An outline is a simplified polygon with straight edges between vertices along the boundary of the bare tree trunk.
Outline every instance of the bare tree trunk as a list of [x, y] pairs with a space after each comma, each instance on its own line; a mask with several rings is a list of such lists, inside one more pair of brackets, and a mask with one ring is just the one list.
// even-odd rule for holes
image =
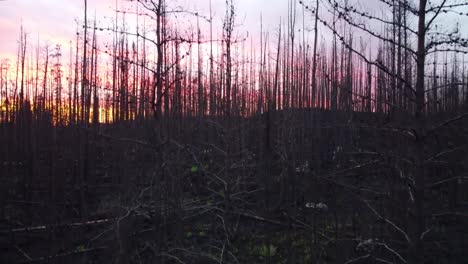
[[416, 98], [415, 120], [417, 128], [416, 147], [416, 161], [415, 184], [415, 229], [412, 237], [414, 245], [414, 264], [420, 264], [424, 263], [424, 244], [422, 235], [425, 231], [424, 207], [425, 191], [425, 180], [424, 147], [425, 128], [424, 115], [425, 91], [424, 79], [425, 69], [425, 60], [426, 52], [425, 48], [426, 26], [425, 21], [427, 0], [419, 0], [419, 6], [417, 52]]
[[317, 82], [317, 53], [318, 31], [318, 20], [319, 4], [319, 0], [316, 0], [315, 16], [314, 29], [314, 45], [313, 50], [312, 81], [312, 106], [314, 107], [318, 106], [316, 104]]

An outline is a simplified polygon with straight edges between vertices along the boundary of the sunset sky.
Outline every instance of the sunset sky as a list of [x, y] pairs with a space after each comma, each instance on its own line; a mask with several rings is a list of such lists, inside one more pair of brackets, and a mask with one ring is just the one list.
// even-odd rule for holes
[[[0, 2], [0, 58], [14, 58], [17, 48], [21, 23], [28, 34], [28, 42], [36, 44], [39, 37], [41, 44], [47, 43], [51, 45], [60, 44], [67, 47], [69, 42], [74, 40], [77, 24], [83, 22], [83, 0], [5, 0]], [[260, 16], [263, 16], [263, 28], [276, 35], [280, 16], [284, 21], [287, 16], [288, 0], [234, 0], [237, 13], [236, 22], [241, 25], [236, 30], [241, 33], [248, 31], [250, 36], [258, 36], [260, 29]], [[114, 14], [116, 1], [120, 10], [125, 6], [132, 6], [127, 0], [88, 0], [89, 20], [93, 19], [95, 13], [100, 26], [108, 26]], [[181, 6], [187, 10], [200, 13], [208, 17], [210, 0], [172, 0], [167, 3], [174, 8]], [[225, 11], [225, 0], [211, 0], [215, 24], [214, 30], [220, 32], [222, 28], [222, 21]], [[380, 15], [385, 11], [377, 0], [361, 1], [360, 6], [366, 10], [371, 10], [376, 14]], [[452, 25], [458, 21], [463, 25], [468, 24], [468, 16], [457, 18], [448, 16], [441, 19], [447, 21]], [[302, 29], [302, 7], [297, 3], [297, 27]], [[306, 25], [310, 30], [313, 24], [311, 15], [306, 13]], [[320, 33], [323, 37], [331, 34], [325, 30], [321, 30]], [[468, 32], [468, 27], [461, 27], [465, 34]], [[130, 26], [135, 21], [129, 21]], [[205, 37], [209, 32], [204, 32]], [[306, 4], [311, 1], [305, 0]], [[177, 21], [183, 23], [187, 21]]]
[[[29, 41], [36, 43], [38, 35], [42, 42], [46, 41], [53, 45], [57, 43], [66, 44], [75, 37], [77, 21], [83, 22], [83, 0], [6, 0], [0, 2], [0, 57], [10, 57], [16, 52], [21, 22], [29, 36]], [[243, 31], [252, 31], [256, 33], [260, 30], [260, 14], [262, 14], [265, 26], [273, 29], [277, 27], [280, 16], [286, 16], [287, 1], [281, 0], [239, 0], [234, 2], [238, 11], [237, 18], [238, 23], [243, 25], [238, 28]], [[90, 20], [94, 18], [94, 12], [102, 26], [109, 25], [110, 17], [114, 16], [115, 0], [88, 0], [88, 9]], [[196, 11], [209, 17], [209, 0], [178, 0], [168, 2], [172, 6], [183, 6], [186, 10]], [[215, 16], [215, 23], [220, 26], [225, 12], [225, 0], [212, 0], [213, 15]], [[127, 0], [118, 0], [119, 7], [130, 6]]]

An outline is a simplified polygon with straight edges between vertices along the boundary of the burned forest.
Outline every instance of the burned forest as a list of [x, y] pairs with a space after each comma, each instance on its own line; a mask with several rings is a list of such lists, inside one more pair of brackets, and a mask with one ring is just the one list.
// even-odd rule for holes
[[[188, 263], [288, 263], [350, 263], [435, 264], [468, 263], [468, 2], [464, 0], [196, 0], [106, 0], [105, 16], [96, 11], [100, 0], [48, 1], [0, 0], [0, 42], [14, 44], [11, 53], [0, 43], [0, 263], [117, 263]], [[26, 10], [22, 21], [10, 21], [12, 7], [23, 1], [33, 13], [35, 3], [49, 3], [50, 14], [42, 14], [36, 23], [41, 25], [50, 20], [51, 28], [66, 25], [70, 34], [59, 40], [28, 28]], [[14, 25], [15, 36], [7, 36], [6, 25]], [[76, 16], [57, 19], [70, 8]], [[257, 17], [253, 20], [245, 14], [254, 10]], [[281, 16], [271, 10], [281, 5]]]

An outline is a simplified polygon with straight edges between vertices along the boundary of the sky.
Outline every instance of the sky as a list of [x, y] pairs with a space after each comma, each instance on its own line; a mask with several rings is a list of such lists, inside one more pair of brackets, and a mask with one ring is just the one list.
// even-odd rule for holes
[[[16, 52], [20, 31], [21, 23], [28, 34], [28, 41], [36, 43], [38, 38], [43, 42], [65, 45], [75, 38], [77, 22], [83, 22], [83, 0], [5, 0], [0, 2], [0, 58], [11, 57]], [[240, 25], [238, 30], [247, 31], [260, 31], [259, 19], [263, 9], [268, 6], [267, 12], [263, 12], [262, 16], [266, 27], [277, 27], [279, 17], [286, 15], [284, 11], [287, 7], [287, 1], [281, 0], [237, 0], [235, 4], [238, 11], [237, 20]], [[114, 14], [116, 0], [88, 0], [88, 16], [92, 19], [95, 13], [101, 25], [109, 24], [110, 19]], [[183, 5], [185, 9], [198, 12], [209, 17], [209, 0], [171, 0], [170, 5], [175, 7]], [[225, 0], [211, 0], [215, 24], [221, 25], [225, 10]], [[119, 10], [125, 6], [132, 6], [125, 0], [118, 0]]]
[[[22, 24], [28, 35], [28, 42], [36, 44], [39, 38], [43, 46], [45, 42], [51, 45], [60, 44], [67, 47], [69, 42], [74, 40], [78, 22], [82, 25], [84, 0], [0, 0], [0, 58], [15, 58], [20, 29]], [[250, 36], [258, 37], [260, 30], [260, 15], [262, 19], [263, 29], [270, 32], [271, 40], [274, 44], [274, 37], [277, 32], [280, 16], [284, 21], [287, 15], [288, 0], [234, 0], [236, 9], [237, 33], [244, 35], [248, 32]], [[111, 23], [114, 12], [116, 2], [120, 10], [131, 5], [128, 0], [88, 0], [88, 16], [91, 21], [95, 14], [100, 26], [107, 26]], [[210, 0], [167, 0], [168, 5], [174, 8], [181, 6], [186, 10], [197, 12], [207, 17], [209, 16], [209, 6]], [[225, 0], [211, 0], [214, 19], [214, 33], [222, 31], [222, 22], [225, 12]], [[380, 17], [385, 11], [385, 7], [380, 6], [378, 0], [349, 0], [351, 4], [372, 12]], [[446, 21], [451, 24], [457, 21], [464, 25], [468, 25], [468, 15], [461, 19], [449, 16], [441, 18], [442, 24]], [[297, 27], [302, 29], [302, 7], [297, 3]], [[306, 27], [312, 29], [313, 20], [310, 14], [306, 14]], [[179, 17], [178, 23], [184, 23], [193, 26], [193, 21], [189, 22]], [[321, 37], [331, 34], [322, 28], [320, 32]], [[465, 37], [468, 33], [468, 27], [462, 27]], [[312, 6], [312, 0], [302, 0]], [[136, 22], [129, 21], [130, 27]], [[208, 35], [207, 30], [204, 35]]]

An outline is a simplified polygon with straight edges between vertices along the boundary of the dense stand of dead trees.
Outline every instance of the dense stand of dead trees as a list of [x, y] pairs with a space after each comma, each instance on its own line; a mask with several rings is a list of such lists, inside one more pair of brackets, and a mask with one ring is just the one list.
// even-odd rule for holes
[[[463, 217], [460, 187], [466, 186], [463, 168], [455, 154], [466, 154], [465, 132], [452, 129], [468, 116], [468, 70], [465, 66], [468, 42], [458, 26], [445, 32], [435, 26], [444, 14], [463, 16], [467, 3], [443, 0], [435, 4], [426, 1], [378, 0], [387, 11], [380, 17], [347, 1], [329, 0], [299, 1], [289, 0], [287, 17], [280, 20], [277, 31], [272, 34], [261, 25], [259, 36], [246, 37], [238, 32], [234, 0], [227, 0], [220, 36], [214, 36], [212, 13], [208, 16], [174, 7], [164, 0], [135, 0], [131, 8], [117, 7], [112, 27], [101, 25], [89, 20], [86, 0], [83, 25], [78, 26], [75, 40], [71, 43], [67, 66], [62, 46], [37, 45], [34, 51], [29, 36], [21, 31], [16, 63], [2, 59], [0, 66], [0, 121], [5, 128], [14, 127], [18, 151], [4, 150], [4, 157], [14, 154], [27, 156], [23, 202], [33, 203], [31, 186], [38, 166], [37, 149], [42, 143], [32, 131], [54, 131], [44, 139], [48, 146], [48, 186], [52, 191], [48, 195], [50, 218], [42, 230], [53, 229], [60, 215], [54, 207], [64, 197], [65, 182], [53, 172], [61, 162], [52, 158], [59, 150], [58, 128], [77, 128], [70, 137], [79, 141], [72, 148], [71, 179], [78, 194], [80, 223], [71, 226], [93, 225], [90, 189], [101, 173], [104, 154], [117, 158], [112, 180], [122, 194], [133, 179], [139, 184], [136, 192], [114, 217], [119, 248], [118, 262], [128, 263], [130, 257], [123, 234], [129, 236], [129, 222], [136, 216], [151, 220], [152, 228], [138, 230], [153, 237], [136, 256], [149, 248], [156, 259], [169, 263], [195, 256], [194, 250], [182, 247], [180, 231], [185, 220], [208, 214], [212, 225], [220, 235], [205, 250], [215, 253], [198, 257], [221, 263], [237, 263], [233, 241], [241, 235], [240, 218], [271, 225], [258, 233], [266, 248], [264, 263], [274, 263], [271, 245], [278, 227], [287, 232], [284, 238], [288, 263], [298, 263], [297, 243], [308, 243], [314, 250], [308, 253], [308, 261], [325, 262], [333, 247], [336, 263], [380, 262], [385, 263], [425, 263], [431, 254], [427, 247], [450, 247], [426, 242], [428, 236], [434, 241], [447, 234], [436, 222], [446, 215]], [[101, 132], [107, 128], [133, 128], [150, 123], [151, 127], [143, 140], [111, 135]], [[150, 178], [125, 177], [123, 164], [138, 155], [149, 162], [136, 166], [148, 167]], [[181, 17], [193, 21], [196, 28], [178, 28], [174, 22]], [[108, 154], [104, 140], [111, 140], [124, 153]], [[350, 250], [349, 241], [357, 242], [356, 252], [341, 254], [339, 245]], [[195, 164], [190, 168], [191, 182], [184, 181], [186, 161]], [[128, 19], [137, 19], [137, 28], [128, 28]], [[173, 235], [161, 229], [175, 224]], [[450, 178], [429, 171], [449, 172]], [[245, 209], [258, 204], [261, 212]], [[300, 7], [302, 11], [302, 27], [298, 19]], [[312, 34], [308, 33], [307, 24], [313, 25]], [[24, 232], [29, 228], [15, 228], [16, 232]], [[448, 198], [442, 193], [447, 183]], [[304, 207], [313, 213], [302, 213]], [[329, 216], [321, 214], [330, 208]], [[206, 36], [202, 28], [210, 28]]]
[[[74, 58], [70, 57], [66, 78], [62, 78], [64, 68], [61, 47], [37, 47], [36, 57], [26, 34], [21, 33], [16, 70], [12, 68], [11, 61], [2, 63], [2, 121], [14, 121], [24, 100], [33, 102], [33, 112], [49, 111], [54, 117], [54, 122], [63, 124], [115, 122], [160, 115], [211, 116], [237, 115], [244, 116], [265, 112], [269, 109], [314, 108], [349, 111], [395, 113], [416, 110], [416, 93], [422, 93], [422, 106], [425, 112], [449, 111], [462, 108], [468, 100], [465, 59], [467, 41], [459, 31], [441, 32], [432, 29], [433, 20], [426, 22], [423, 37], [429, 42], [424, 45], [424, 77], [418, 82], [425, 82], [424, 91], [417, 91], [417, 70], [422, 67], [417, 65], [418, 47], [410, 46], [418, 37], [418, 29], [410, 27], [407, 22], [416, 12], [413, 7], [403, 1], [389, 3], [392, 15], [388, 21], [332, 0], [322, 5], [322, 11], [318, 12], [321, 1], [302, 6], [306, 13], [311, 12], [314, 26], [313, 43], [309, 43], [309, 37], [304, 34], [297, 34], [296, 1], [291, 2], [288, 19], [280, 23], [275, 41], [268, 32], [260, 31], [260, 45], [253, 44], [250, 51], [245, 48], [244, 39], [235, 39], [235, 11], [233, 2], [228, 2], [220, 40], [213, 40], [213, 35], [203, 36], [200, 24], [212, 24], [212, 18], [206, 18], [196, 14], [197, 30], [186, 33], [171, 23], [173, 13], [182, 13], [182, 10], [167, 10], [164, 2], [154, 2], [155, 9], [144, 1], [139, 2], [142, 6], [134, 12], [145, 25], [130, 30], [126, 24], [126, 11], [117, 11], [115, 25], [111, 28], [85, 22], [84, 32], [77, 32], [77, 39], [69, 47], [75, 50]], [[374, 21], [383, 25], [383, 32], [373, 31], [358, 19]], [[112, 32], [112, 43], [100, 44], [97, 37], [100, 32]], [[319, 29], [333, 34], [331, 44], [319, 38]], [[427, 14], [436, 16], [447, 10], [431, 7]], [[332, 17], [324, 15], [328, 10]], [[149, 30], [154, 25], [155, 31]]]

